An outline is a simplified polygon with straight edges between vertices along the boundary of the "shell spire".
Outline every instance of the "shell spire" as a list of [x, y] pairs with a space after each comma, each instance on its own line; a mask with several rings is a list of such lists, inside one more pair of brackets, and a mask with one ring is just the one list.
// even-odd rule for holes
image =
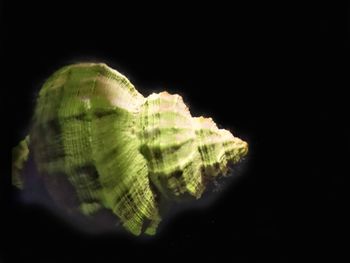
[[[104, 64], [82, 63], [64, 67], [52, 75], [45, 83], [39, 93], [30, 134], [29, 154], [33, 155], [39, 174], [53, 200], [67, 211], [93, 217], [101, 211], [107, 210], [115, 216], [127, 230], [135, 235], [146, 234], [154, 235], [161, 219], [160, 202], [182, 199], [189, 196], [198, 199], [204, 191], [208, 181], [228, 171], [228, 165], [237, 162], [248, 153], [248, 144], [226, 130], [219, 129], [211, 118], [192, 117], [181, 96], [167, 93], [152, 94], [146, 98], [139, 93], [126, 77]], [[16, 168], [16, 178], [21, 178], [18, 170]], [[14, 163], [20, 157], [14, 156]], [[23, 185], [17, 180], [17, 185]]]
[[218, 128], [211, 118], [199, 117], [195, 118], [191, 116], [190, 112], [179, 95], [172, 95], [166, 92], [162, 92], [148, 97], [142, 106], [141, 121], [141, 152], [147, 160], [149, 169], [149, 176], [160, 192], [165, 196], [172, 198], [181, 198], [182, 195], [188, 194], [198, 199], [205, 189], [207, 179], [211, 179], [221, 174], [226, 174], [227, 170], [227, 166], [229, 162], [235, 163], [246, 154], [248, 149], [247, 143], [233, 136], [229, 131]]

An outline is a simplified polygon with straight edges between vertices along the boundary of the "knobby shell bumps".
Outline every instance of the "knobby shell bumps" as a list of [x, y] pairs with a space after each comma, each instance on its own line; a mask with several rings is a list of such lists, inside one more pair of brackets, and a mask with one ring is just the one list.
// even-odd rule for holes
[[181, 96], [163, 92], [144, 97], [138, 92], [125, 76], [103, 64], [81, 63], [64, 67], [53, 74], [45, 83], [39, 93], [29, 136], [14, 149], [13, 174], [13, 183], [19, 187], [23, 187], [23, 176], [21, 172], [29, 155], [33, 156], [38, 172], [53, 200], [63, 207], [70, 213], [78, 213], [88, 216], [92, 216], [102, 210], [109, 210], [120, 221], [124, 228], [135, 235], [143, 233], [154, 235], [161, 220], [160, 203], [192, 197], [196, 199], [200, 198], [208, 182], [221, 174], [226, 175], [229, 164], [234, 164], [247, 154], [248, 148], [247, 143], [232, 135], [229, 131], [218, 128], [211, 118], [192, 117]]

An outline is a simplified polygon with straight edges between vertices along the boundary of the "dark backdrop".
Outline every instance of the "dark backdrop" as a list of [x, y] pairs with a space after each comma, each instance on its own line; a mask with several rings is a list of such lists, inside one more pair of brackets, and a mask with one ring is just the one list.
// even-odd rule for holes
[[239, 179], [232, 182], [213, 204], [206, 208], [183, 212], [166, 224], [158, 237], [141, 241], [116, 235], [88, 236], [75, 230], [40, 207], [25, 205], [16, 201], [17, 192], [13, 189], [10, 203], [10, 221], [3, 229], [0, 235], [5, 244], [1, 245], [0, 258], [7, 262], [85, 262], [123, 262], [136, 259], [153, 260], [186, 259], [192, 256], [197, 262], [201, 259], [218, 260], [223, 256], [233, 260], [238, 257], [267, 259], [278, 258], [281, 262], [300, 252], [312, 252], [312, 255], [334, 252], [339, 253], [345, 248], [341, 240], [345, 235], [345, 175], [349, 173], [344, 164], [349, 156], [348, 102], [346, 92], [349, 86], [344, 77], [349, 43], [349, 11], [347, 6], [318, 2], [314, 4], [248, 2], [227, 4], [215, 3], [119, 3], [115, 1], [98, 1], [75, 4], [71, 1], [48, 1], [44, 3], [6, 1], [2, 5], [2, 30], [1, 51], [6, 67], [4, 73], [5, 85], [1, 88], [11, 94], [9, 112], [12, 124], [11, 148], [25, 135], [33, 109], [36, 94], [45, 79], [57, 69], [69, 63], [81, 61], [103, 61], [122, 72], [146, 95], [154, 91], [164, 90], [181, 94], [193, 114], [211, 116], [220, 125], [231, 129], [235, 135], [247, 140], [251, 146], [249, 156], [239, 173]]

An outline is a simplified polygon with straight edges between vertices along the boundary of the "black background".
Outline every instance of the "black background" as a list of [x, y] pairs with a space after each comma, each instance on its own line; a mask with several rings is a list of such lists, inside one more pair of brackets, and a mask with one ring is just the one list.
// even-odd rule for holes
[[345, 194], [345, 177], [349, 172], [345, 164], [349, 156], [349, 121], [346, 71], [349, 40], [349, 7], [324, 2], [310, 3], [280, 3], [250, 2], [223, 4], [217, 1], [205, 3], [120, 3], [116, 1], [99, 1], [79, 3], [59, 1], [47, 1], [43, 3], [7, 1], [1, 5], [1, 53], [6, 67], [2, 89], [11, 94], [8, 107], [12, 124], [11, 148], [24, 136], [33, 110], [36, 94], [45, 79], [61, 66], [77, 61], [103, 61], [125, 74], [144, 95], [163, 90], [181, 94], [193, 114], [210, 116], [223, 127], [230, 128], [234, 134], [248, 141], [250, 145], [249, 157], [240, 172], [239, 180], [234, 181], [208, 208], [182, 212], [164, 226], [159, 236], [148, 240], [141, 240], [114, 235], [88, 236], [75, 230], [41, 208], [25, 205], [16, 201], [17, 192], [12, 188], [12, 197], [7, 206], [10, 210], [9, 224], [2, 226], [0, 260], [7, 262], [123, 262], [127, 260], [184, 260], [190, 257], [197, 261], [204, 259], [219, 261], [224, 257], [229, 259], [275, 259], [280, 262], [288, 261], [291, 256], [306, 252], [313, 256], [328, 253], [339, 255], [345, 248]]

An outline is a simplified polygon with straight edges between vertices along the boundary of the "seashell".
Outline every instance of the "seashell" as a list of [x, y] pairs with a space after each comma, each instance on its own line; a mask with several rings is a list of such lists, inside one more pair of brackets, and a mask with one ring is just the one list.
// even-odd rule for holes
[[14, 149], [13, 174], [13, 184], [22, 188], [24, 178], [21, 172], [30, 154], [33, 158], [39, 174], [53, 200], [70, 213], [78, 213], [87, 217], [92, 216], [102, 210], [108, 210], [122, 225], [128, 231], [135, 235], [143, 233], [154, 235], [161, 220], [161, 203], [191, 198], [196, 199], [201, 197], [208, 183], [220, 175], [227, 175], [229, 164], [234, 164], [247, 154], [248, 148], [247, 143], [232, 135], [229, 131], [218, 128], [211, 118], [192, 117], [181, 96], [167, 93], [152, 94], [146, 98], [139, 93], [125, 76], [103, 64], [81, 63], [64, 67], [53, 74], [44, 84], [39, 93], [29, 136]]

